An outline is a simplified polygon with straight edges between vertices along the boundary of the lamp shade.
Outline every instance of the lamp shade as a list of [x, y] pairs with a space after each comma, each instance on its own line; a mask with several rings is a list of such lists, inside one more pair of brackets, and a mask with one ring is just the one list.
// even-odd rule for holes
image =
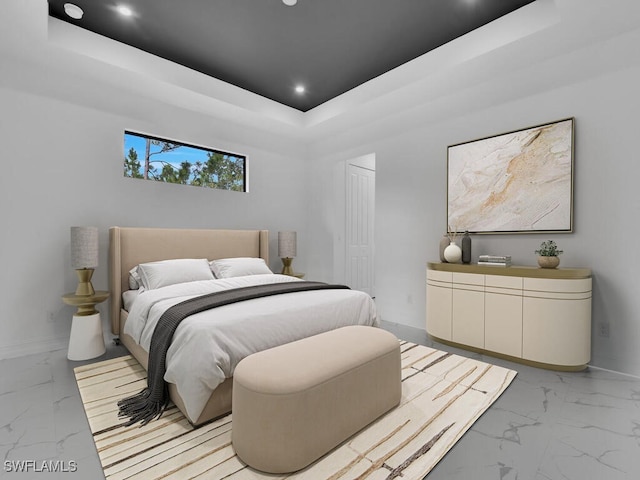
[[95, 268], [98, 266], [98, 231], [97, 227], [90, 227], [83, 226], [79, 227], [71, 227], [71, 242], [70, 246], [71, 252], [71, 264], [74, 269]]
[[284, 231], [282, 232], [278, 232], [278, 256], [281, 258], [292, 258], [296, 256], [297, 252], [297, 235], [295, 231]]

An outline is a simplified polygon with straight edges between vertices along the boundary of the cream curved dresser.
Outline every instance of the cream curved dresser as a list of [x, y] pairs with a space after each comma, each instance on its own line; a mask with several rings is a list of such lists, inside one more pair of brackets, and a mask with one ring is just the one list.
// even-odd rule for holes
[[592, 281], [590, 269], [544, 269], [536, 267], [516, 266], [507, 267], [440, 263], [427, 263], [426, 319], [427, 333], [438, 341], [549, 369], [575, 371], [584, 369], [590, 360], [591, 348], [591, 313]]

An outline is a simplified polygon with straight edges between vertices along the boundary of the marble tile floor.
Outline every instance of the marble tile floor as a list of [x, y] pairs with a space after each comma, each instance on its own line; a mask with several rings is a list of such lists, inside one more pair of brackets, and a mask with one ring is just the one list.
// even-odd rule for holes
[[[504, 394], [472, 427], [426, 478], [430, 480], [593, 480], [640, 479], [640, 379], [597, 369], [576, 373], [551, 372], [472, 353], [431, 342], [423, 330], [383, 322], [384, 327], [403, 339], [515, 369], [519, 374]], [[0, 361], [0, 453], [3, 463], [0, 473], [1, 479], [104, 479], [73, 375], [73, 368], [81, 364], [117, 357], [126, 353], [123, 347], [109, 345], [107, 353], [98, 359], [82, 362], [68, 361], [64, 350]], [[60, 471], [54, 472], [42, 471], [46, 462]], [[18, 461], [34, 461], [26, 472]]]

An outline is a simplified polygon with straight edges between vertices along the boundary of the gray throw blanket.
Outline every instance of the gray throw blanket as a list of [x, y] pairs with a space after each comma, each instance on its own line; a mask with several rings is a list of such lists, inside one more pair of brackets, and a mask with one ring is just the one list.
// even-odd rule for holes
[[153, 333], [150, 345], [147, 378], [147, 387], [137, 394], [118, 401], [119, 418], [129, 418], [124, 425], [129, 426], [139, 422], [144, 426], [150, 421], [161, 416], [169, 402], [168, 386], [164, 379], [167, 352], [170, 345], [175, 331], [182, 320], [189, 316], [209, 309], [242, 301], [269, 296], [302, 291], [330, 289], [349, 289], [344, 285], [334, 285], [321, 282], [298, 281], [243, 287], [204, 295], [181, 302], [167, 309], [162, 315]]

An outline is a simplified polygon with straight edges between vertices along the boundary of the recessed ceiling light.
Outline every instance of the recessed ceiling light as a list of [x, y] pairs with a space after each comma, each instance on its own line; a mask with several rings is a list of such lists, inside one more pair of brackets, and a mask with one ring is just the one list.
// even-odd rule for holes
[[74, 19], [78, 20], [82, 18], [84, 13], [82, 9], [76, 5], [71, 3], [65, 3], [64, 6], [65, 13], [70, 17]]
[[305, 87], [302, 85], [297, 85], [295, 88], [295, 92], [299, 94], [303, 94], [305, 91]]
[[128, 7], [123, 5], [121, 5], [117, 7], [118, 12], [122, 15], [125, 16], [132, 16], [133, 14], [132, 10]]
[[292, 6], [296, 5], [297, 1], [298, 0], [282, 0], [284, 4], [288, 6]]

